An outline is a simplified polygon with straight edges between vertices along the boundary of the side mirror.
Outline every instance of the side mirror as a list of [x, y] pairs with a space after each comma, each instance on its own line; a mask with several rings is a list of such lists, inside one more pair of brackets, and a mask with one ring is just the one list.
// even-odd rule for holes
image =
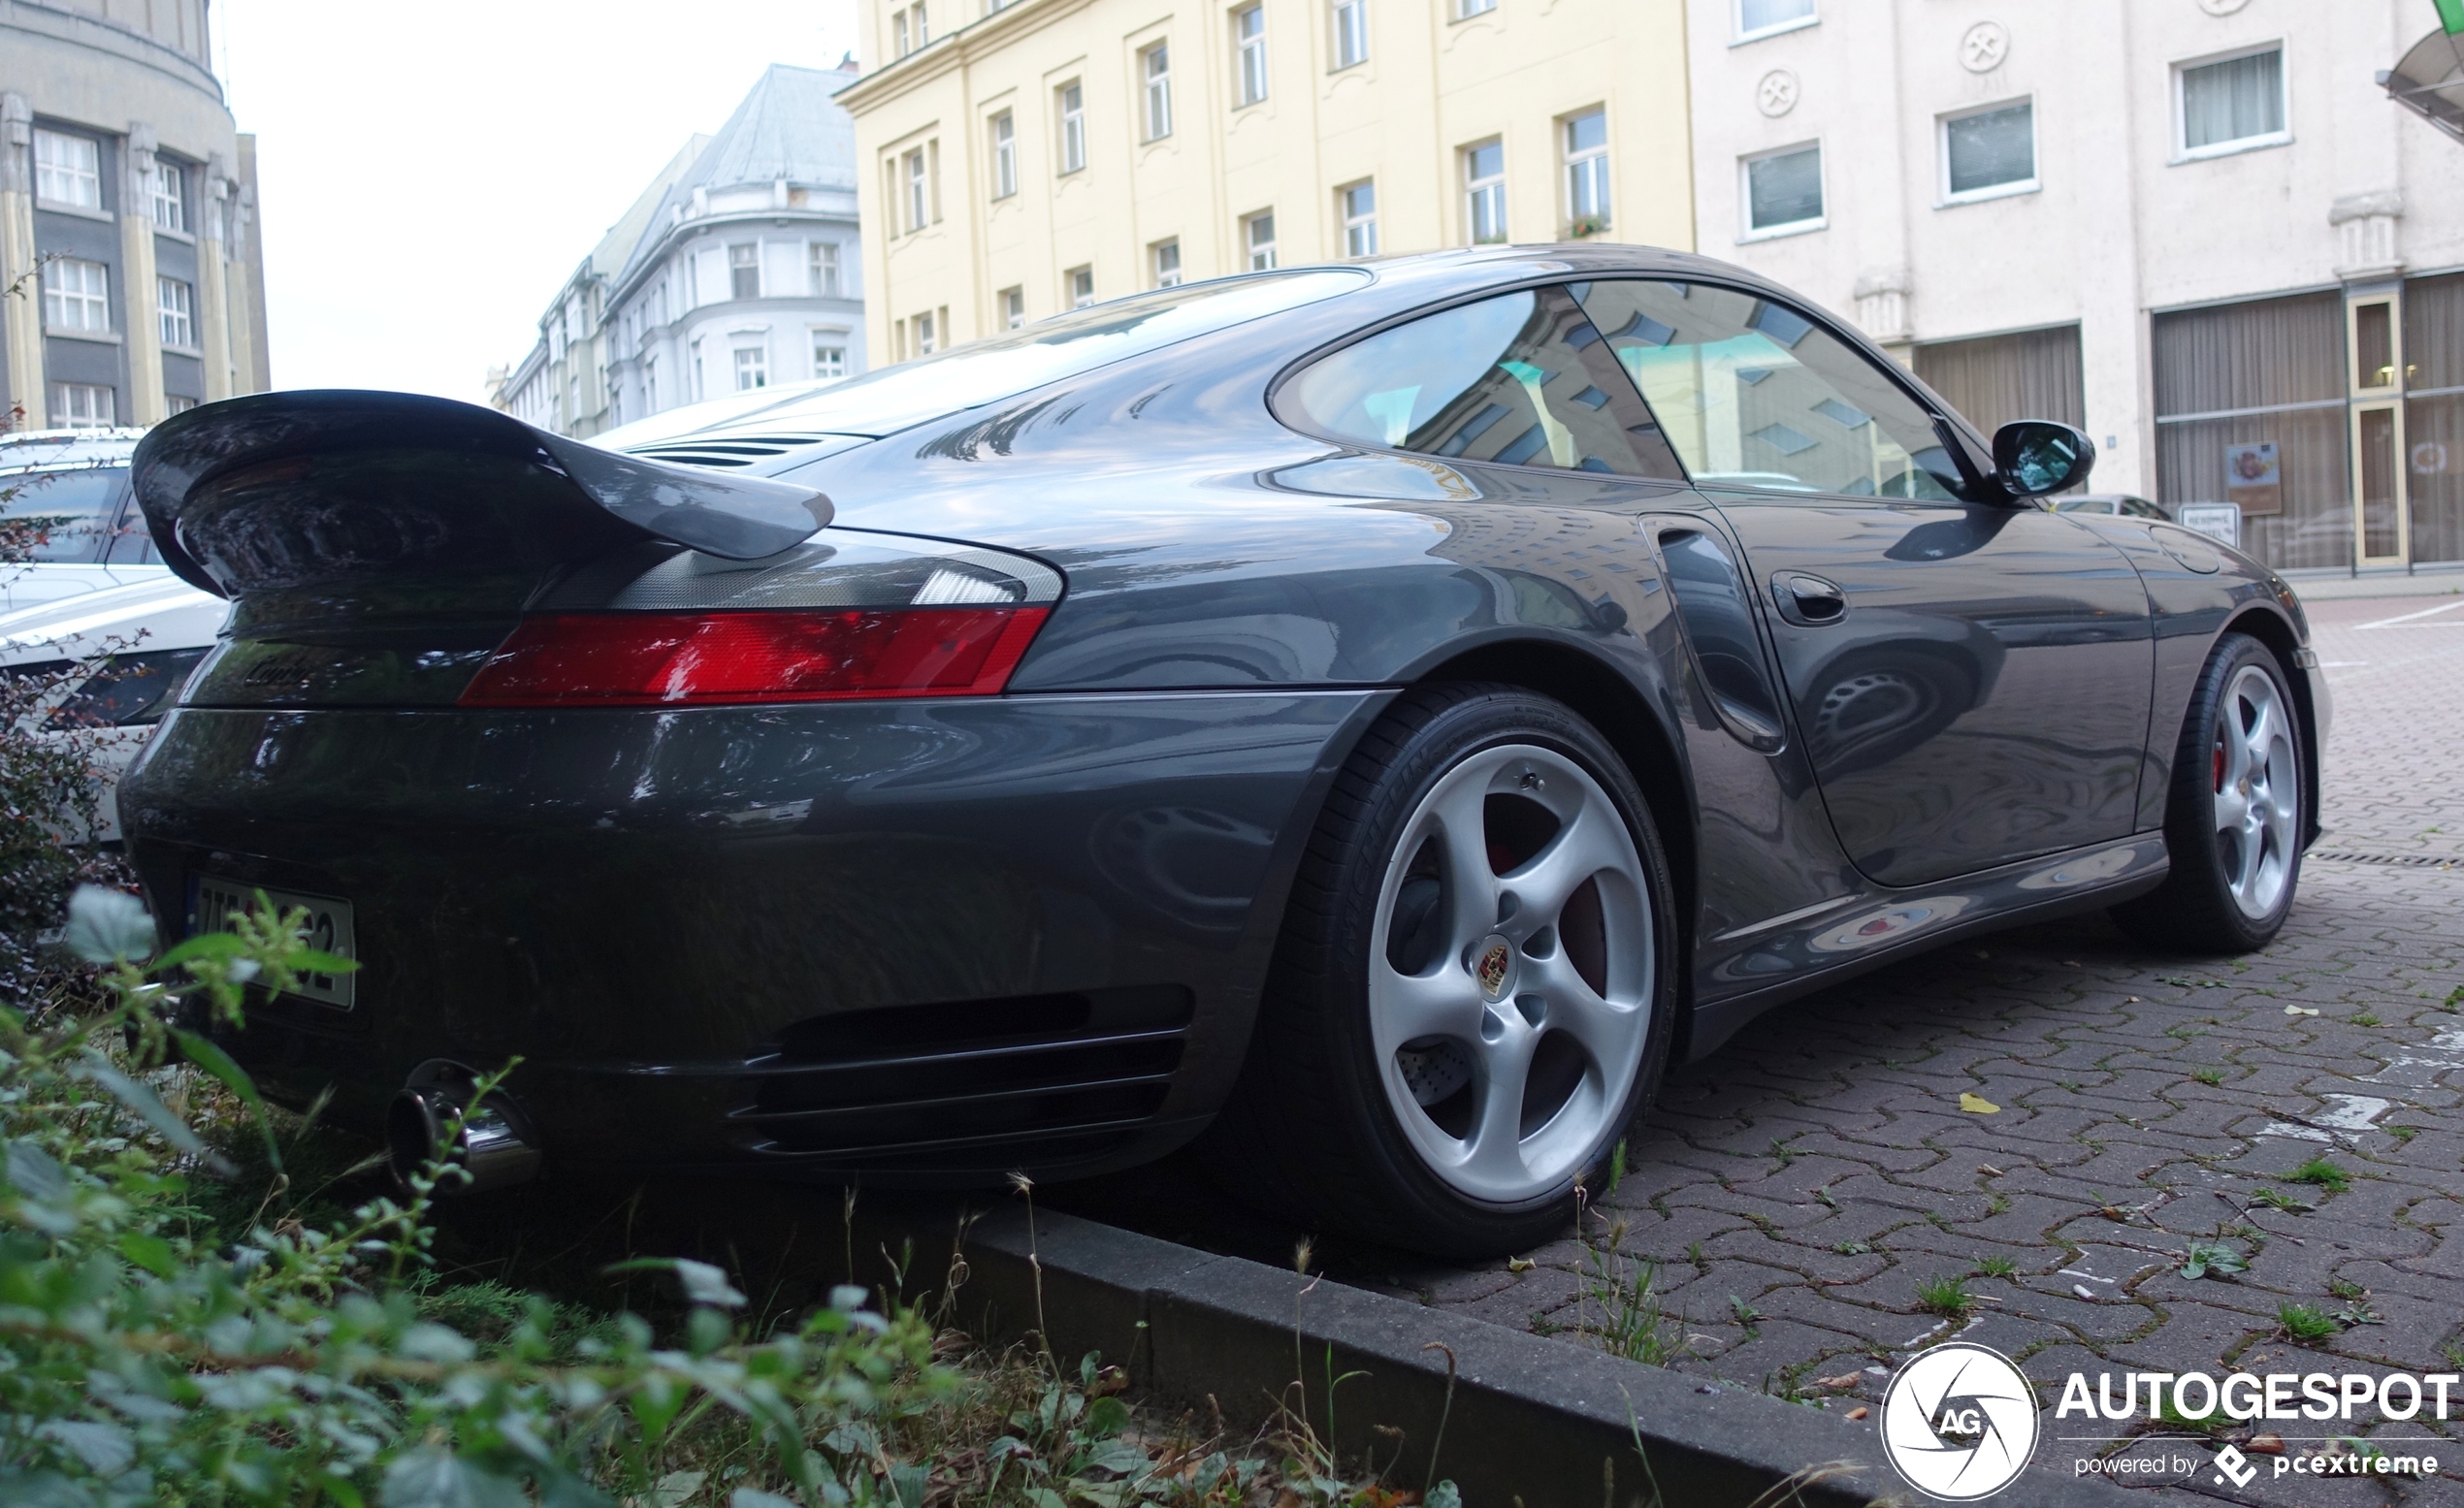
[[2070, 426], [2051, 421], [2024, 420], [2002, 425], [1994, 437], [1994, 454], [2000, 485], [2014, 497], [2035, 497], [2085, 483], [2092, 468], [2096, 449], [2087, 435]]

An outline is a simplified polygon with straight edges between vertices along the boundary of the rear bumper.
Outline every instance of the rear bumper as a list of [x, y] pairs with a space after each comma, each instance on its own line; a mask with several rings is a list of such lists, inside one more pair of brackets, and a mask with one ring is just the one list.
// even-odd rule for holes
[[298, 1099], [331, 1084], [338, 1117], [371, 1127], [412, 1068], [435, 1057], [484, 1067], [522, 1057], [509, 1086], [531, 1113], [552, 1165], [761, 1166], [932, 1182], [1009, 1171], [1094, 1171], [1158, 1155], [1205, 1123], [1236, 1076], [1293, 867], [1323, 789], [1379, 692], [1037, 695], [681, 711], [180, 710], [169, 718], [120, 787], [127, 845], [167, 931], [185, 929], [191, 878], [200, 873], [351, 902], [362, 967], [347, 1012], [288, 999], [266, 1002], [229, 1045], [276, 1093]]

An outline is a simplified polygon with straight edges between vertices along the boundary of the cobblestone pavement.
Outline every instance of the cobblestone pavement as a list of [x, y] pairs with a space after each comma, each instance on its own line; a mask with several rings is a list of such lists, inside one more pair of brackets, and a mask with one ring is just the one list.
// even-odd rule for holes
[[[2040, 1387], [2075, 1369], [2464, 1372], [2464, 597], [2324, 602], [2311, 610], [2337, 701], [2322, 801], [2325, 828], [2286, 931], [2258, 956], [2188, 962], [2146, 951], [2099, 916], [1989, 937], [1895, 967], [1778, 1011], [1708, 1061], [1674, 1074], [1629, 1149], [1625, 1178], [1595, 1202], [1583, 1237], [1480, 1268], [1429, 1268], [1368, 1253], [1335, 1254], [1338, 1275], [1484, 1319], [1593, 1344], [1620, 1326], [1705, 1383], [1766, 1391], [1843, 1411], [1874, 1402], [1891, 1368], [1916, 1349], [1958, 1333], [2018, 1358]], [[2286, 1427], [2381, 1437], [2439, 1435], [2444, 1479], [2405, 1485], [2263, 1473], [2238, 1492], [2205, 1467], [2147, 1489], [2155, 1498], [2315, 1504], [2464, 1502], [2464, 1388], [2451, 1422]], [[2070, 1473], [2106, 1428], [2047, 1411], [2035, 1470]], [[1136, 1191], [1139, 1224], [1186, 1236], [1213, 1222], [1149, 1181]], [[2219, 1242], [2248, 1259], [2246, 1272], [2188, 1280], [2176, 1267], [2192, 1240]], [[2288, 1179], [2314, 1157], [2343, 1171], [2343, 1187]], [[1645, 1272], [1664, 1322], [1625, 1308]], [[2286, 1304], [2318, 1316], [2308, 1340], [2286, 1333]], [[1121, 1218], [1121, 1197], [1090, 1191], [1088, 1212]], [[2134, 1455], [2190, 1452], [2179, 1439], [2128, 1446]], [[1963, 1111], [1963, 1091], [2000, 1108]]]

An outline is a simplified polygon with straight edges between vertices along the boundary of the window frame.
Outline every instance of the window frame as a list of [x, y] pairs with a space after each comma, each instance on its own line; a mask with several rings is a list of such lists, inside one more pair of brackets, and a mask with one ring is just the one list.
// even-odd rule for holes
[[[32, 130], [29, 150], [34, 180], [32, 197], [38, 207], [93, 214], [109, 212], [104, 194], [103, 144], [97, 137], [37, 125]], [[92, 171], [45, 163], [41, 157], [46, 141], [77, 144], [92, 154]], [[73, 197], [63, 198], [44, 193], [42, 187], [46, 175], [65, 176], [70, 181], [89, 183], [94, 198], [89, 202]]]
[[[147, 181], [147, 213], [156, 231], [181, 237], [190, 236], [186, 168], [175, 161], [157, 152], [154, 169]], [[164, 217], [168, 206], [169, 218]]]
[[913, 235], [922, 232], [928, 224], [929, 199], [924, 146], [920, 144], [902, 151], [899, 157], [903, 207], [906, 212], [906, 234]]
[[[43, 300], [41, 324], [44, 334], [89, 337], [114, 334], [112, 318], [112, 269], [109, 264], [84, 258], [57, 257], [44, 264], [39, 279]], [[73, 303], [81, 310], [81, 318], [98, 309], [101, 323], [69, 323], [52, 319], [55, 302], [63, 311]], [[55, 286], [54, 270], [78, 269], [80, 287], [72, 290]], [[100, 288], [83, 287], [89, 273], [99, 274]]]
[[1075, 310], [1091, 306], [1098, 302], [1095, 294], [1093, 269], [1090, 262], [1063, 270], [1064, 297], [1070, 309]]
[[1821, 18], [1820, 0], [1814, 0], [1813, 7], [1807, 15], [1751, 30], [1745, 26], [1744, 12], [1746, 0], [1730, 0], [1730, 13], [1732, 23], [1732, 47], [1749, 44], [1819, 24]]
[[[1987, 104], [1967, 106], [1936, 114], [1934, 128], [1937, 164], [1936, 208], [1948, 208], [2038, 192], [2042, 190], [2041, 141], [2033, 116], [2033, 92]], [[1949, 133], [1953, 123], [2024, 105], [2028, 109], [2030, 170], [2027, 177], [1961, 192], [1953, 189]], [[1829, 206], [1826, 183], [1825, 214]]]
[[1166, 37], [1137, 50], [1141, 86], [1142, 145], [1170, 139], [1174, 129], [1170, 46]]
[[[185, 352], [200, 350], [196, 336], [194, 288], [186, 281], [165, 274], [157, 273], [156, 307], [159, 344], [166, 349]], [[177, 300], [166, 300], [165, 295], [177, 289]]]
[[[1506, 156], [1502, 135], [1459, 146], [1456, 153], [1460, 169], [1464, 230], [1467, 245], [1507, 244], [1511, 239], [1507, 225]], [[1495, 173], [1475, 178], [1477, 155], [1493, 148], [1497, 155]], [[1484, 218], [1493, 217], [1492, 235], [1484, 238], [1479, 231]]]
[[[762, 298], [762, 241], [731, 242], [727, 245], [728, 268], [729, 276], [730, 302]], [[742, 292], [746, 280], [743, 273], [751, 273], [751, 293]], [[740, 261], [738, 253], [751, 253]]]
[[1448, 0], [1448, 24], [1469, 20], [1495, 13], [1499, 7], [1499, 0]]
[[[2286, 38], [2279, 38], [2170, 62], [2171, 151], [2168, 167], [2289, 144], [2293, 142], [2290, 70], [2286, 64]], [[2278, 53], [2278, 101], [2282, 124], [2278, 130], [2194, 148], [2188, 145], [2187, 74], [2194, 70], [2271, 52]]]
[[[48, 384], [47, 396], [50, 409], [46, 420], [50, 427], [73, 430], [106, 430], [117, 427], [116, 388], [109, 384], [52, 381]], [[102, 395], [105, 411], [98, 416], [71, 418], [64, 412], [76, 404], [64, 401], [71, 394]]]
[[840, 299], [845, 297], [844, 271], [839, 242], [827, 241], [808, 241], [807, 263], [810, 297]]
[[[1371, 257], [1379, 255], [1376, 179], [1375, 176], [1337, 185], [1335, 191], [1338, 203], [1337, 220], [1343, 239], [1343, 255], [1346, 257]], [[1369, 191], [1370, 203], [1367, 213], [1355, 216], [1351, 211], [1350, 197], [1356, 190]], [[1365, 248], [1355, 249], [1355, 239], [1365, 239]], [[1355, 231], [1366, 231], [1365, 238], [1356, 238]]]
[[[1330, 0], [1328, 16], [1330, 23], [1330, 73], [1342, 72], [1367, 64], [1371, 55], [1367, 0]], [[1346, 56], [1346, 43], [1357, 47], [1357, 54]]]
[[1263, 0], [1253, 0], [1249, 4], [1234, 11], [1231, 16], [1235, 67], [1235, 110], [1265, 102], [1272, 88]]
[[1184, 280], [1180, 238], [1176, 236], [1159, 240], [1149, 246], [1149, 268], [1152, 288], [1179, 287]]
[[[1601, 205], [1595, 212], [1601, 222], [1596, 229], [1579, 233], [1585, 235], [1606, 234], [1613, 226], [1614, 197], [1609, 165], [1613, 156], [1605, 102], [1561, 115], [1555, 120], [1561, 162], [1560, 185], [1564, 196], [1565, 221], [1571, 238], [1587, 212], [1577, 209], [1578, 178], [1595, 176]], [[1601, 118], [1602, 142], [1597, 147], [1576, 148], [1572, 144], [1572, 134], [1576, 123], [1595, 116]]]
[[1083, 79], [1072, 79], [1054, 87], [1058, 162], [1057, 176], [1066, 176], [1086, 170], [1087, 159]]
[[991, 115], [988, 126], [992, 161], [992, 201], [997, 203], [1016, 196], [1020, 190], [1017, 161], [1015, 113], [1013, 109], [1004, 109]]
[[[842, 377], [848, 374], [847, 332], [832, 329], [815, 329], [809, 332], [808, 352], [814, 380], [822, 380]], [[836, 352], [836, 371], [824, 371], [824, 350]]]
[[[1279, 257], [1274, 209], [1270, 208], [1241, 217], [1243, 256], [1249, 272], [1276, 271]], [[1263, 222], [1268, 233], [1262, 243], [1257, 237], [1257, 228]], [[1266, 259], [1262, 265], [1257, 259], [1262, 251]]]
[[[1829, 225], [1828, 155], [1823, 139], [1819, 137], [1738, 156], [1737, 175], [1740, 211], [1738, 244], [1825, 231]], [[1795, 154], [1810, 149], [1817, 153], [1822, 212], [1812, 218], [1757, 228], [1753, 223], [1751, 168], [1754, 164]]]
[[995, 298], [1000, 299], [1004, 329], [1013, 330], [1023, 328], [1026, 321], [1023, 291], [1022, 285], [1014, 285], [999, 291]]

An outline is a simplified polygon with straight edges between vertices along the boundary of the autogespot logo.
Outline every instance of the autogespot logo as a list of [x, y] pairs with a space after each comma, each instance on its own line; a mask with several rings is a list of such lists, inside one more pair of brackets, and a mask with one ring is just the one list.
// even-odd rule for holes
[[2026, 1467], [2037, 1444], [2038, 1417], [2034, 1392], [2018, 1366], [1994, 1350], [1954, 1341], [1932, 1347], [1910, 1359], [1893, 1379], [1882, 1401], [1879, 1427], [1886, 1454], [1902, 1477], [1922, 1493], [1946, 1501], [1970, 1501], [1987, 1497], [2009, 1486]]

